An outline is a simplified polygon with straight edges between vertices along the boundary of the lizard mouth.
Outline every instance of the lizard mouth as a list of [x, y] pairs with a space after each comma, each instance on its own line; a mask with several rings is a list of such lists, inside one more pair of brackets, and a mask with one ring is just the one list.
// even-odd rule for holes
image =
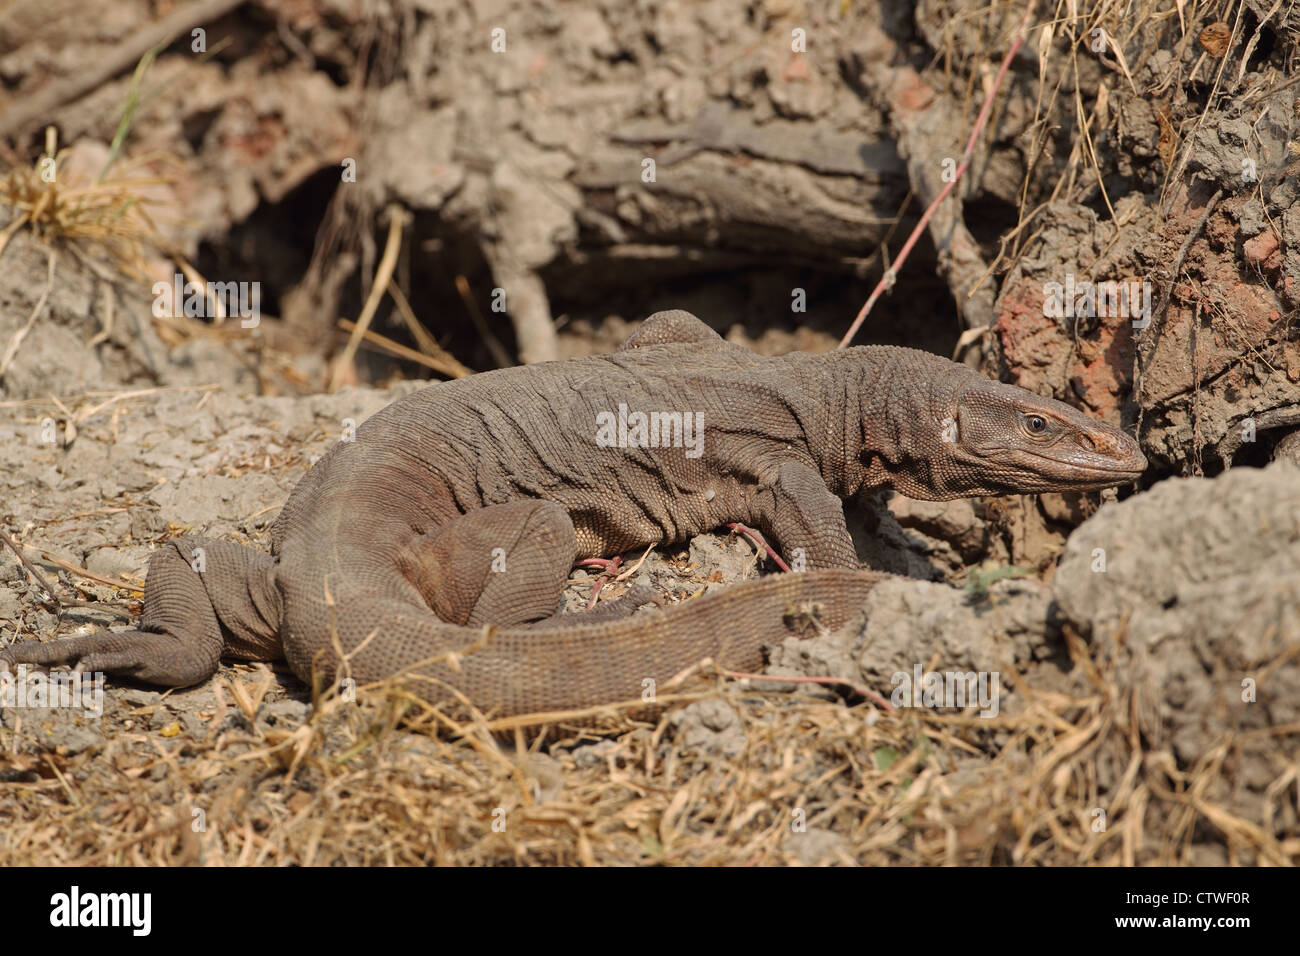
[[1133, 440], [1122, 433], [1120, 437], [1088, 435], [1088, 444], [1077, 444], [1064, 438], [1034, 446], [997, 442], [983, 445], [978, 452], [987, 462], [999, 459], [1050, 481], [1070, 484], [1109, 480], [1116, 484], [1123, 479], [1136, 479], [1146, 470], [1148, 460]]
[[1135, 448], [1126, 463], [1117, 463], [1094, 461], [1082, 462], [1069, 456], [1055, 456], [1026, 449], [1001, 446], [997, 450], [1016, 458], [1027, 458], [1046, 466], [1033, 469], [1045, 475], [1052, 474], [1054, 480], [1063, 484], [1080, 485], [1101, 482], [1113, 484], [1122, 479], [1135, 480], [1145, 471], [1147, 464], [1145, 456]]

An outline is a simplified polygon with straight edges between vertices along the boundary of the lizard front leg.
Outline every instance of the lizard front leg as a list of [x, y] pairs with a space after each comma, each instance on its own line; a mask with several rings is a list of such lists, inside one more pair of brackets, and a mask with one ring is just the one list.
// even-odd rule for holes
[[780, 464], [775, 481], [755, 494], [752, 507], [752, 519], [766, 536], [775, 541], [794, 570], [814, 570], [828, 568], [859, 568], [859, 562], [845, 521], [842, 503], [829, 489], [819, 473], [811, 465], [788, 461]]

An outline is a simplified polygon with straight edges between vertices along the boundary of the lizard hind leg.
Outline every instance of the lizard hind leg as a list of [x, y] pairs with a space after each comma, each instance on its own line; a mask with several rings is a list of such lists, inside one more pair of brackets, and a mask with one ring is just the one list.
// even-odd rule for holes
[[486, 624], [507, 627], [533, 622], [555, 614], [564, 585], [577, 553], [577, 539], [571, 519], [563, 507], [552, 501], [528, 500], [488, 506], [457, 517], [410, 543], [401, 560], [401, 570], [443, 622], [474, 627]]
[[280, 597], [274, 583], [275, 561], [270, 556], [230, 542], [193, 537], [170, 540], [150, 558], [142, 615], [138, 629], [119, 632], [106, 631], [42, 643], [27, 642], [0, 650], [0, 665], [73, 663], [82, 672], [102, 671], [165, 686], [191, 686], [213, 675], [223, 652], [241, 658], [267, 660], [279, 658]]

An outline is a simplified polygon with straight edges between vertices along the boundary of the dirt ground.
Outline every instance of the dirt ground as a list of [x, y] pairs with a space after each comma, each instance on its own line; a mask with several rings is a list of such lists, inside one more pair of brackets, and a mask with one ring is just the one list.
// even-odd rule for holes
[[[191, 532], [268, 548], [268, 529], [296, 481], [347, 430], [396, 398], [435, 381], [522, 362], [608, 352], [653, 310], [686, 307], [731, 339], [768, 354], [832, 349], [880, 280], [895, 277], [853, 341], [929, 348], [1135, 433], [1152, 466], [1138, 484], [1101, 494], [1017, 496], [931, 504], [885, 493], [845, 505], [863, 564], [894, 573], [849, 626], [772, 647], [765, 681], [704, 671], [673, 708], [648, 723], [609, 707], [596, 728], [456, 722], [393, 682], [348, 699], [298, 681], [284, 665], [223, 664], [213, 681], [170, 692], [109, 678], [99, 708], [0, 705], [0, 864], [162, 864], [1297, 865], [1300, 855], [1300, 86], [1289, 86], [1300, 48], [1300, 11], [1266, 2], [882, 3], [416, 0], [110, 0], [101, 17], [74, 16], [79, 0], [16, 0], [0, 22], [0, 522], [0, 646], [120, 626], [138, 614], [147, 560], [162, 542]], [[629, 556], [602, 601], [640, 584], [681, 602], [775, 569], [749, 542], [724, 531]], [[923, 673], [993, 675], [993, 696], [968, 706], [905, 706], [899, 680]], [[159, 287], [257, 282], [257, 315], [159, 309]], [[597, 579], [575, 570], [562, 610], [581, 614]], [[977, 126], [969, 168], [923, 226]]]

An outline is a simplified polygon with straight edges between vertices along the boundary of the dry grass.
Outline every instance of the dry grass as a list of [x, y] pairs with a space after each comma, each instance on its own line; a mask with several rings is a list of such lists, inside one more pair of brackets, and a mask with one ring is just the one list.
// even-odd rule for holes
[[[710, 691], [710, 709], [725, 703], [738, 715], [732, 755], [699, 749], [699, 724], [679, 725], [682, 709], [609, 738], [561, 732], [503, 744], [473, 730], [455, 741], [435, 732], [446, 722], [395, 684], [363, 695], [359, 704], [324, 699], [308, 722], [293, 728], [274, 727], [257, 714], [271, 675], [224, 684], [203, 740], [121, 729], [108, 733], [104, 753], [67, 758], [18, 744], [18, 734], [0, 734], [0, 864], [228, 865], [559, 864], [764, 865], [811, 862], [876, 865], [1300, 863], [1300, 832], [1280, 836], [1241, 817], [1227, 768], [1241, 759], [1285, 744], [1273, 734], [1221, 740], [1192, 769], [1180, 771], [1171, 753], [1145, 751], [1131, 720], [1136, 704], [1081, 657], [1073, 674], [1090, 689], [1069, 693], [1038, 691], [1018, 681], [1019, 712], [992, 718], [916, 709], [884, 716], [868, 706], [755, 692], [731, 682]], [[1297, 765], [1280, 761], [1258, 817], [1270, 822], [1296, 789]], [[203, 832], [193, 828], [196, 809], [203, 812]], [[147, 724], [149, 707], [133, 717]]]
[[47, 154], [30, 167], [10, 167], [0, 180], [0, 202], [13, 209], [14, 217], [0, 234], [0, 253], [16, 230], [27, 226], [42, 243], [73, 243], [104, 251], [126, 275], [143, 280], [146, 260], [168, 245], [158, 232], [141, 193], [167, 182], [161, 177], [138, 173], [148, 165], [142, 160], [126, 164], [113, 177], [83, 185], [65, 186], [56, 176], [46, 179], [44, 160], [51, 160], [55, 169], [67, 152]]
[[[143, 85], [158, 51], [154, 49], [139, 60], [120, 112], [113, 142], [106, 148], [90, 140], [60, 149], [55, 128], [46, 127], [44, 151], [28, 164], [0, 146], [0, 208], [9, 218], [0, 229], [0, 257], [15, 234], [26, 229], [48, 250], [50, 269], [49, 285], [53, 285], [55, 266], [64, 251], [112, 287], [124, 282], [149, 285], [155, 263], [174, 260], [188, 279], [206, 285], [186, 261], [183, 253], [160, 229], [156, 217], [165, 212], [175, 216], [176, 157], [157, 152], [127, 158], [125, 145], [139, 108], [158, 90], [146, 91]], [[181, 317], [159, 322], [159, 331], [173, 342], [195, 333], [194, 324]], [[26, 328], [11, 343], [7, 355], [21, 344]], [[26, 326], [38, 319], [44, 304], [44, 297]], [[105, 306], [111, 321], [112, 297], [107, 295]], [[108, 335], [106, 329], [91, 344]]]
[[29, 166], [12, 159], [0, 176], [0, 203], [10, 208], [13, 217], [0, 233], [0, 255], [13, 234], [26, 226], [45, 244], [63, 243], [94, 254], [104, 254], [128, 277], [144, 279], [147, 259], [170, 246], [157, 229], [149, 208], [160, 187], [167, 188], [172, 182], [153, 171], [166, 165], [165, 157], [153, 156], [122, 160], [123, 147], [139, 107], [147, 98], [142, 86], [155, 57], [153, 51], [140, 60], [121, 110], [115, 137], [98, 172], [93, 177], [87, 169], [70, 178], [63, 173], [68, 151], [59, 149], [54, 127], [47, 128], [44, 153]]

